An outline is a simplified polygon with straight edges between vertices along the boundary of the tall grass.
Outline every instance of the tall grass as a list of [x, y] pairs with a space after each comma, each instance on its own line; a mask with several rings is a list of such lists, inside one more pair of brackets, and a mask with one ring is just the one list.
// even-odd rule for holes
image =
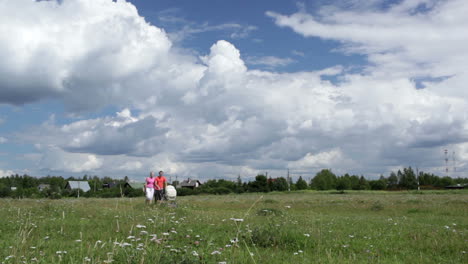
[[361, 191], [336, 194], [325, 192], [305, 192], [285, 194], [247, 194], [239, 195], [178, 197], [176, 208], [163, 206], [146, 206], [143, 200], [134, 198], [41, 200], [0, 200], [0, 263], [223, 263], [456, 263], [468, 263], [468, 193], [434, 193], [396, 192], [374, 193]]

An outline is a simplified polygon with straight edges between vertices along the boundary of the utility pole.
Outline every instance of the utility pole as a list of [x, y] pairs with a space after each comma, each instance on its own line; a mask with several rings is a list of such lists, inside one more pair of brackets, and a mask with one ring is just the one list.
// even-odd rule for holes
[[290, 192], [290, 177], [289, 168], [287, 168], [287, 176], [288, 188], [288, 192]]
[[420, 191], [420, 187], [419, 174], [418, 167], [416, 167], [416, 173], [417, 181], [418, 191]]

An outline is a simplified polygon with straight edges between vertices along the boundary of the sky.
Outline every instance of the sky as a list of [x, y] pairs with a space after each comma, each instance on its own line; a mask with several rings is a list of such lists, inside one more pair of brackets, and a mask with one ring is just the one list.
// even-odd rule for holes
[[0, 151], [0, 178], [13, 174], [78, 176], [93, 175], [142, 180], [149, 172], [162, 170], [170, 177], [208, 179], [251, 179], [260, 172], [275, 177], [285, 176], [288, 167], [294, 179], [301, 175], [308, 180], [325, 167], [340, 175], [347, 173], [361, 175], [373, 179], [408, 166], [442, 176], [446, 175], [444, 149], [448, 152], [449, 176], [468, 177], [468, 31], [468, 3], [464, 0], [314, 0], [304, 1], [230, 0], [182, 1], [164, 0], [59, 0], [40, 1], [24, 0], [0, 0]]

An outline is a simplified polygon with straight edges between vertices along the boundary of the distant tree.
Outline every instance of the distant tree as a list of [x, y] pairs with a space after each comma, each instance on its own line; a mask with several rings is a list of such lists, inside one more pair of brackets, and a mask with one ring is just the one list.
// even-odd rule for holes
[[359, 190], [369, 190], [370, 188], [370, 186], [368, 182], [364, 177], [365, 176], [361, 176], [359, 179]]
[[393, 189], [397, 188], [398, 184], [398, 176], [393, 172], [392, 171], [388, 179], [388, 187], [389, 189]]
[[342, 176], [337, 178], [337, 182], [336, 187], [337, 190], [347, 190], [351, 189], [351, 182], [349, 174], [346, 174]]
[[320, 190], [327, 190], [334, 189], [336, 186], [336, 175], [332, 173], [332, 171], [328, 169], [323, 169], [315, 175], [315, 176], [312, 180], [311, 184], [313, 189]]
[[304, 180], [303, 180], [302, 176], [300, 176], [297, 181], [295, 185], [297, 186], [295, 186], [297, 190], [304, 190], [308, 188], [307, 182]]
[[279, 178], [274, 179], [274, 181], [272, 181], [272, 186], [271, 190], [276, 191], [287, 191], [288, 189], [288, 184], [287, 180], [283, 177], [279, 177]]

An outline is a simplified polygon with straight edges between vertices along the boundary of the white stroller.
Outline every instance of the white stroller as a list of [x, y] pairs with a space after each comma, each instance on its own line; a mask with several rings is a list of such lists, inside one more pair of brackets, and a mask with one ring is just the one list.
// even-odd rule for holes
[[165, 191], [165, 197], [168, 202], [168, 206], [173, 207], [177, 207], [176, 201], [177, 192], [174, 186], [170, 185], [167, 185]]

